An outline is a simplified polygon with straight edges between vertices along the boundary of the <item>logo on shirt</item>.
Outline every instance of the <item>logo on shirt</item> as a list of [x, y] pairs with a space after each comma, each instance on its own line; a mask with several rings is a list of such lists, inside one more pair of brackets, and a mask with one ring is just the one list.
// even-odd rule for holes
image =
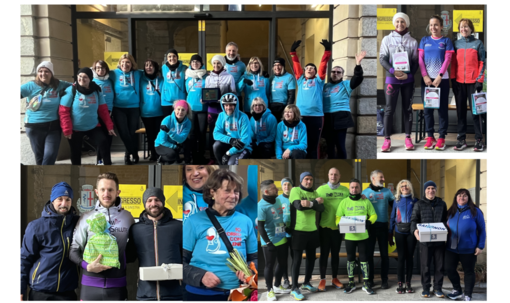
[[365, 209], [366, 208], [362, 205], [356, 205], [358, 206], [347, 207], [346, 209], [349, 211], [364, 211]]
[[274, 207], [271, 207], [270, 209], [273, 216], [273, 219], [278, 219], [280, 218], [277, 211]]
[[439, 49], [445, 49], [445, 43], [444, 42], [440, 42], [439, 45]]
[[210, 227], [207, 231], [206, 235], [206, 239], [208, 242], [206, 249], [206, 253], [207, 252], [211, 254], [226, 254], [227, 252], [223, 250], [221, 250], [221, 245], [220, 240], [218, 236], [218, 234], [215, 228], [214, 227]]
[[313, 80], [305, 80], [302, 87], [305, 90], [309, 90], [311, 88], [316, 86], [315, 79], [311, 79]]
[[258, 125], [259, 127], [259, 129], [257, 130], [262, 131], [266, 131], [266, 123], [263, 123]]
[[285, 215], [289, 215], [290, 213], [290, 211], [286, 204], [282, 204], [282, 210]]
[[463, 216], [463, 219], [470, 219], [471, 218], [469, 214], [467, 214]]
[[187, 219], [191, 215], [195, 213], [196, 213], [197, 206], [195, 202], [193, 201], [186, 201], [183, 207], [183, 220]]
[[238, 131], [238, 125], [236, 121], [232, 123], [230, 123], [227, 121], [225, 121], [225, 129], [232, 131]]
[[155, 90], [153, 90], [151, 85], [149, 82], [146, 87], [146, 95], [153, 95], [155, 94]]
[[119, 78], [119, 82], [121, 87], [126, 87], [130, 86], [131, 79], [129, 75], [121, 75]]
[[282, 89], [283, 87], [283, 82], [285, 81], [281, 80], [283, 81], [273, 81], [273, 89]]
[[166, 76], [166, 77], [168, 83], [172, 83], [176, 82], [173, 80], [176, 80], [181, 79], [180, 74], [179, 72], [175, 72], [169, 71]]
[[238, 67], [234, 65], [230, 67], [229, 70], [230, 73], [237, 73], [238, 71]]

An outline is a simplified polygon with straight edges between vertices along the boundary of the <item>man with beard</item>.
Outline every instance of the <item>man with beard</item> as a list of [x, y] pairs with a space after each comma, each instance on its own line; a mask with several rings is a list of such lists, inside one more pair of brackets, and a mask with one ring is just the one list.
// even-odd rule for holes
[[[241, 77], [246, 71], [246, 67], [245, 63], [240, 60], [238, 54], [238, 45], [234, 42], [230, 42], [226, 45], [225, 54], [226, 52], [225, 58], [226, 62], [225, 67], [228, 73], [232, 75], [235, 81], [236, 85], [240, 81]], [[241, 90], [237, 94], [239, 98], [241, 95]]]
[[273, 69], [274, 73], [269, 80], [271, 84], [271, 93], [269, 105], [271, 112], [276, 118], [278, 123], [281, 122], [284, 109], [286, 105], [290, 104], [294, 104], [295, 100], [296, 83], [292, 74], [286, 72], [285, 67], [285, 60], [282, 58], [276, 58], [273, 63]]
[[31, 286], [28, 300], [54, 300], [77, 301], [75, 290], [78, 286], [78, 272], [76, 266], [68, 259], [69, 245], [73, 238], [73, 231], [79, 218], [72, 206], [73, 192], [72, 188], [65, 182], [60, 182], [53, 186], [50, 199], [45, 205], [41, 217], [29, 223], [26, 229], [21, 248], [21, 301], [27, 290], [27, 286]]
[[373, 257], [376, 241], [378, 242], [381, 259], [381, 281], [382, 279], [381, 289], [386, 289], [389, 287], [388, 282], [389, 261], [388, 252], [388, 224], [389, 220], [388, 215], [388, 207], [392, 207], [394, 199], [392, 191], [384, 187], [385, 180], [382, 171], [375, 170], [370, 173], [371, 185], [362, 192], [371, 202], [377, 214], [377, 219], [375, 223], [370, 225], [368, 228], [369, 241], [367, 251], [369, 266], [369, 282], [373, 288], [374, 282], [374, 264]]
[[[133, 262], [138, 258], [140, 267], [146, 267], [159, 266], [163, 264], [173, 264], [177, 263], [182, 264], [182, 222], [173, 218], [171, 211], [165, 207], [165, 197], [163, 192], [160, 188], [148, 187], [143, 195], [143, 201], [145, 209], [139, 216], [139, 221], [130, 227], [129, 240], [127, 249], [127, 262]], [[150, 300], [182, 300], [182, 290], [180, 281], [176, 280], [148, 281], [138, 280], [137, 300], [143, 301]]]
[[[86, 301], [90, 300], [97, 301], [108, 301], [127, 300], [127, 293], [126, 264], [124, 255], [128, 239], [129, 228], [135, 222], [130, 212], [123, 209], [121, 203], [120, 197], [119, 182], [115, 173], [108, 172], [99, 175], [97, 179], [95, 192], [98, 199], [94, 209], [82, 215], [76, 226], [69, 256], [72, 261], [83, 268], [81, 283], [80, 300]], [[88, 241], [95, 233], [91, 231], [87, 219], [92, 218], [99, 214], [104, 215], [110, 226], [109, 229], [111, 235], [115, 237], [118, 247], [118, 252], [120, 268], [114, 268], [100, 264], [102, 255], [99, 255], [97, 259], [90, 264], [83, 260], [83, 254]]]

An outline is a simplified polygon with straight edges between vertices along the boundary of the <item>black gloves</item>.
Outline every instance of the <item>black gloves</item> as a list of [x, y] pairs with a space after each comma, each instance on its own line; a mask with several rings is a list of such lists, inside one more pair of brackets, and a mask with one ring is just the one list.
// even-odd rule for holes
[[393, 240], [393, 235], [392, 233], [388, 233], [388, 244], [389, 242], [390, 246], [393, 246], [395, 244]]
[[221, 160], [221, 164], [223, 165], [227, 165], [230, 158], [229, 156], [225, 154], [225, 156], [224, 154]]
[[243, 149], [245, 145], [240, 139], [236, 139], [232, 138], [231, 140], [230, 138], [230, 144], [234, 147], [240, 150], [242, 150]]
[[296, 42], [295, 40], [291, 47], [291, 52], [295, 52], [298, 47], [300, 46], [301, 40], [297, 40]]
[[458, 90], [458, 83], [454, 77], [452, 80], [451, 78], [451, 84], [452, 90], [454, 94], [454, 96], [457, 96]]
[[482, 91], [483, 87], [483, 83], [477, 82], [475, 84], [475, 91], [478, 93]]
[[168, 133], [170, 131], [168, 127], [166, 125], [162, 125], [161, 124], [160, 129]]
[[372, 224], [372, 222], [370, 220], [366, 219], [366, 227], [367, 231]]
[[326, 52], [327, 51], [331, 51], [332, 47], [331, 41], [330, 43], [327, 39], [323, 39], [322, 42], [319, 43], [322, 44], [324, 47]]
[[289, 234], [292, 234], [293, 230], [291, 227], [287, 226], [285, 228], [285, 232]]
[[269, 251], [276, 251], [276, 247], [273, 243], [269, 242], [268, 244], [267, 242], [267, 248], [268, 246]]
[[269, 78], [269, 73], [267, 71], [263, 71], [263, 77], [265, 78]]
[[245, 84], [250, 86], [253, 85], [253, 81], [252, 81], [248, 79], [244, 79], [244, 82]]

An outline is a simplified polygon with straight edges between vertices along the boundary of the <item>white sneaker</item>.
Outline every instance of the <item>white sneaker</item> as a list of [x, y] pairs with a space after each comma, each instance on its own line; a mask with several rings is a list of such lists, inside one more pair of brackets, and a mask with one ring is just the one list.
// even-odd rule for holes
[[271, 290], [267, 292], [267, 301], [277, 301], [277, 297], [276, 299], [275, 293], [272, 288]]
[[275, 285], [273, 289], [275, 294], [288, 294], [292, 291], [290, 289], [286, 289], [281, 285], [277, 287]]

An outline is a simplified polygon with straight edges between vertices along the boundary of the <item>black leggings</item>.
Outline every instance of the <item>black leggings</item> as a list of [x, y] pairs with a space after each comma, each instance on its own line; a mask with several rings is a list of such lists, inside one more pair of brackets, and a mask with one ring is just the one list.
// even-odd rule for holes
[[123, 301], [127, 300], [128, 296], [127, 287], [107, 288], [94, 287], [82, 285], [80, 293], [80, 301]]
[[163, 116], [166, 117], [172, 114], [174, 109], [173, 106], [169, 105], [170, 106], [161, 106], [163, 112]]
[[161, 116], [159, 117], [141, 117], [142, 120], [146, 130], [146, 134], [148, 142], [148, 151], [149, 149], [151, 155], [151, 159], [157, 159], [159, 155], [158, 154], [155, 149], [155, 141], [160, 129], [161, 123], [164, 118], [165, 117]]
[[[112, 142], [114, 137], [109, 135], [108, 130], [105, 123], [100, 119], [99, 120], [99, 121], [101, 125], [101, 129], [105, 135], [106, 137], [106, 141], [108, 142], [104, 143], [111, 149]], [[100, 159], [102, 162], [103, 158], [101, 154], [101, 152], [99, 149], [97, 150], [96, 163], [99, 163]], [[112, 118], [111, 111], [109, 111], [110, 118]]]
[[[208, 113], [207, 116], [207, 120], [209, 131], [209, 142], [208, 147], [209, 145], [209, 152], [210, 158], [212, 161], [215, 157], [215, 155], [213, 146], [215, 142], [213, 135], [213, 134], [218, 117], [219, 113]], [[221, 164], [221, 159], [219, 160], [220, 164]]]
[[462, 292], [462, 288], [460, 282], [460, 278], [459, 274], [457, 270], [457, 266], [460, 260], [464, 273], [464, 285], [465, 283], [464, 294], [467, 296], [471, 297], [475, 283], [475, 271], [474, 271], [477, 259], [477, 257], [473, 254], [459, 254], [446, 250], [445, 257], [445, 270], [447, 271], [448, 277], [452, 283], [454, 289]]
[[194, 161], [199, 161], [204, 159], [206, 145], [207, 117], [207, 112], [192, 112], [192, 124], [189, 136], [190, 142], [191, 154], [195, 164], [207, 164], [205, 163], [199, 163]]
[[388, 247], [388, 222], [376, 222], [370, 226], [368, 231], [369, 237], [368, 241], [367, 254], [370, 271], [369, 276], [370, 281], [373, 281], [374, 277], [374, 257], [375, 245], [376, 241], [378, 242], [380, 254], [381, 262], [381, 278], [382, 282], [387, 281], [388, 277], [389, 266]]
[[302, 122], [306, 125], [307, 137], [307, 159], [319, 159], [319, 155], [320, 153], [319, 148], [319, 144], [321, 136], [323, 126], [324, 122], [324, 117], [308, 116], [302, 116]]
[[393, 117], [397, 103], [398, 97], [400, 91], [402, 98], [402, 106], [404, 117], [404, 127], [406, 136], [411, 134], [413, 118], [412, 107], [412, 101], [414, 93], [415, 87], [414, 89], [415, 84], [414, 81], [406, 84], [390, 84], [386, 83], [384, 87], [385, 96], [386, 104], [384, 115], [384, 136], [389, 139], [392, 134]]
[[342, 236], [338, 230], [334, 230], [327, 228], [320, 227], [320, 257], [319, 261], [320, 267], [320, 278], [325, 279], [326, 272], [327, 268], [328, 256], [331, 250], [331, 255], [332, 277], [334, 278], [338, 277], [337, 276], [339, 265], [339, 256], [340, 248], [342, 240]]
[[157, 152], [161, 157], [161, 162], [163, 162], [163, 164], [172, 164], [177, 160], [179, 156], [178, 149], [177, 150], [162, 145], [155, 147], [155, 148]]
[[[345, 144], [347, 132], [347, 128], [338, 130], [330, 129], [325, 129], [325, 137], [327, 144], [327, 149], [328, 159], [347, 159], [347, 153]], [[336, 151], [335, 149], [336, 146]]]
[[111, 159], [110, 148], [107, 139], [104, 133], [99, 126], [92, 129], [87, 131], [73, 131], [71, 138], [68, 141], [70, 146], [71, 152], [71, 161], [72, 165], [81, 165], [81, 158], [83, 139], [84, 136], [88, 136], [94, 144], [96, 148], [96, 150], [100, 150], [105, 165], [112, 165]]
[[[216, 141], [214, 144], [213, 148], [214, 152], [214, 156], [216, 157], [218, 164], [221, 164], [222, 160], [222, 158], [226, 153], [232, 146], [228, 144], [226, 144], [220, 141]], [[249, 159], [251, 154], [249, 150], [245, 149], [239, 153], [230, 156], [227, 164], [230, 165], [238, 165], [239, 160], [242, 159]]]
[[[304, 284], [309, 284], [314, 267], [316, 256], [316, 249], [313, 245], [309, 245], [305, 250], [306, 254], [306, 262], [305, 277]], [[294, 257], [292, 265], [292, 291], [298, 288], [299, 269], [300, 269], [303, 250], [297, 250], [293, 250]]]
[[274, 142], [263, 142], [258, 145], [256, 145], [253, 141], [252, 148], [253, 148], [252, 157], [254, 159], [271, 159], [271, 158], [275, 152]]
[[398, 256], [398, 265], [397, 269], [398, 277], [398, 282], [411, 282], [412, 275], [413, 271], [413, 258], [416, 245], [417, 241], [414, 234], [405, 234], [395, 233], [395, 240], [397, 248]]
[[361, 268], [363, 275], [364, 280], [368, 280], [369, 276], [369, 270], [367, 253], [368, 249], [368, 239], [357, 241], [349, 240], [345, 240], [346, 249], [347, 255], [347, 269], [349, 280], [354, 280], [354, 271], [356, 259], [356, 247], [358, 247], [359, 257]]
[[[287, 242], [288, 246], [286, 254], [286, 258], [285, 263], [288, 264], [287, 261], [287, 256], [290, 256], [292, 261], [294, 258], [293, 259], [292, 241], [292, 237], [287, 237]], [[289, 280], [288, 271], [289, 270], [285, 270], [283, 273], [283, 276], [284, 280]]]
[[274, 115], [277, 121], [277, 124], [281, 122], [284, 110], [286, 106], [285, 104], [281, 103], [271, 103], [269, 106], [270, 109], [272, 114]]
[[138, 154], [138, 134], [134, 132], [138, 129], [140, 116], [139, 113], [139, 108], [122, 108], [114, 107], [113, 114], [114, 122], [118, 130], [120, 137], [124, 144], [126, 156]]
[[275, 247], [277, 250], [272, 251], [266, 246], [262, 246], [265, 260], [264, 276], [266, 285], [268, 292], [273, 286], [273, 272], [276, 261], [278, 260], [274, 277], [275, 277], [274, 283], [275, 287], [279, 287], [281, 283], [281, 279], [284, 272], [287, 272], [287, 257], [288, 243], [286, 243]]

